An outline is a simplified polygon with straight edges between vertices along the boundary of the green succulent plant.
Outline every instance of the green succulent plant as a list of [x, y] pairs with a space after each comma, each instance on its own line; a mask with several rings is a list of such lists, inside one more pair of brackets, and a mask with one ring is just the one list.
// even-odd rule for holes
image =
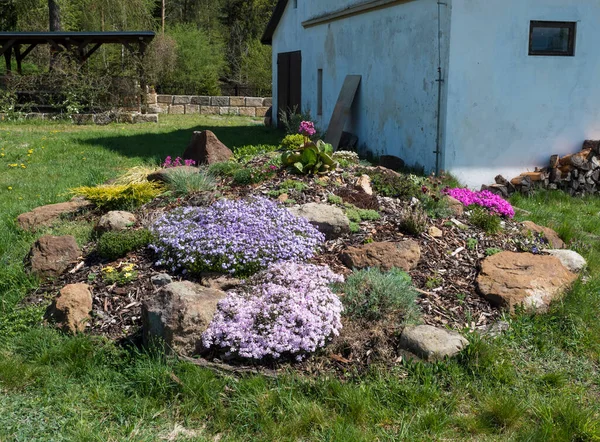
[[288, 167], [295, 173], [304, 174], [325, 174], [336, 169], [338, 164], [332, 157], [333, 149], [331, 145], [320, 140], [315, 143], [310, 142], [302, 146], [299, 151], [284, 152], [281, 158], [283, 166]]

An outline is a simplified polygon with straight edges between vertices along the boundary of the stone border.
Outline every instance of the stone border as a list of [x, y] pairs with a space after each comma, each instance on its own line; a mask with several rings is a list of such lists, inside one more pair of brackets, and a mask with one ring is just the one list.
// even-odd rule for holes
[[254, 117], [265, 117], [269, 109], [272, 105], [272, 98], [224, 96], [202, 96], [180, 95], [160, 95], [151, 93], [147, 95], [149, 111], [153, 113], [172, 114], [182, 115], [187, 114], [218, 115], [234, 115]]

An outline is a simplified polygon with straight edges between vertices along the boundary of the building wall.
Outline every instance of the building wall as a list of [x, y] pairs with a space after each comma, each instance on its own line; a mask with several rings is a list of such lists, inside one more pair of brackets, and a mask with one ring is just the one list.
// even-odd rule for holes
[[[362, 82], [346, 129], [359, 137], [361, 147], [377, 154], [392, 154], [402, 158], [410, 165], [420, 165], [429, 170], [435, 167], [435, 153], [437, 134], [437, 113], [438, 91], [437, 75], [439, 51], [438, 42], [438, 4], [436, 0], [416, 0], [304, 29], [300, 23], [323, 13], [341, 9], [357, 2], [326, 0], [319, 2], [298, 1], [298, 8], [294, 9], [291, 0], [273, 37], [274, 94], [273, 105], [277, 104], [277, 53], [302, 50], [302, 110], [311, 112], [313, 118], [322, 129], [327, 128], [345, 77], [349, 74], [362, 74]], [[442, 6], [442, 65], [447, 62], [448, 46], [447, 40], [450, 16], [448, 6]], [[323, 116], [317, 116], [317, 69], [323, 69]]]
[[[445, 167], [472, 187], [491, 182], [499, 172], [509, 179], [536, 166], [546, 166], [550, 155], [578, 152], [584, 139], [600, 139], [600, 84], [596, 74], [600, 69], [600, 53], [597, 46], [600, 41], [600, 2], [596, 0], [505, 0], [501, 1], [479, 0], [453, 0], [447, 112], [446, 124]], [[575, 57], [528, 56], [529, 28], [531, 20], [566, 21], [577, 21], [578, 25]]]

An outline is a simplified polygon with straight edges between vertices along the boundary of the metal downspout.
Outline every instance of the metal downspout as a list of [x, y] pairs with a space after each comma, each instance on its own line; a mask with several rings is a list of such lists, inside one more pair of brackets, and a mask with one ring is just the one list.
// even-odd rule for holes
[[442, 69], [442, 37], [441, 14], [441, 6], [447, 6], [447, 3], [437, 1], [438, 13], [438, 77], [436, 80], [438, 84], [437, 122], [436, 149], [434, 152], [436, 156], [435, 163], [435, 172], [436, 176], [440, 176], [441, 168], [442, 142], [442, 123], [441, 119], [442, 117], [441, 113], [442, 109], [442, 95], [444, 79]]

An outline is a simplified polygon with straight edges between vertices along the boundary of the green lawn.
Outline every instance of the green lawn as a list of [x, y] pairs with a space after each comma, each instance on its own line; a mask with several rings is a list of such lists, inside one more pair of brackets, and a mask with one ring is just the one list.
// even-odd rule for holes
[[[260, 143], [275, 143], [282, 135], [259, 126], [250, 120], [179, 116], [164, 118], [160, 125], [81, 127], [60, 124], [2, 123], [0, 132], [0, 216], [0, 440], [102, 441], [211, 440], [218, 434], [224, 440], [322, 441], [425, 440], [488, 440], [575, 441], [600, 440], [599, 364], [600, 360], [600, 198], [572, 199], [557, 193], [542, 193], [531, 199], [514, 198], [515, 205], [532, 212], [530, 219], [553, 226], [589, 260], [590, 268], [584, 283], [578, 283], [563, 303], [544, 316], [514, 318], [509, 332], [492, 342], [471, 335], [471, 345], [457, 360], [435, 364], [408, 364], [392, 372], [372, 372], [360, 378], [350, 376], [344, 381], [324, 376], [317, 379], [301, 378], [292, 374], [271, 380], [258, 376], [239, 379], [219, 376], [207, 370], [164, 358], [158, 354], [120, 347], [96, 337], [67, 337], [40, 325], [41, 310], [18, 308], [18, 301], [38, 283], [25, 275], [21, 263], [35, 236], [18, 231], [13, 220], [17, 215], [39, 205], [67, 200], [69, 187], [98, 184], [134, 165], [158, 161], [166, 156], [181, 154], [194, 129], [210, 127], [229, 147]], [[65, 222], [52, 230], [73, 233], [83, 243], [91, 234], [91, 226]]]

